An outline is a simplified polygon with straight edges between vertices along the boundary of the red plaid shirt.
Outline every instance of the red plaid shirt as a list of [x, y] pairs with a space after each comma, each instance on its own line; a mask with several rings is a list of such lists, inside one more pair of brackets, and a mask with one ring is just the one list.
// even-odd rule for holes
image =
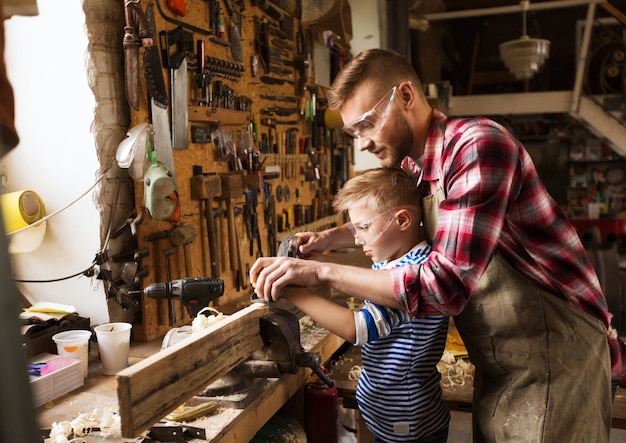
[[402, 167], [419, 175], [418, 185], [433, 190], [433, 182], [440, 178], [446, 197], [439, 207], [438, 226], [431, 255], [425, 264], [401, 267], [392, 270], [396, 298], [405, 309], [415, 315], [438, 312], [454, 316], [462, 311], [482, 275], [496, 252], [513, 267], [539, 286], [595, 317], [607, 328], [612, 358], [613, 373], [626, 382], [626, 371], [622, 366], [622, 354], [626, 362], [626, 347], [610, 324], [610, 314], [596, 274], [576, 231], [541, 182], [528, 152], [505, 128], [487, 118], [449, 119], [439, 111], [434, 110], [426, 143], [422, 168], [409, 158], [404, 159]]

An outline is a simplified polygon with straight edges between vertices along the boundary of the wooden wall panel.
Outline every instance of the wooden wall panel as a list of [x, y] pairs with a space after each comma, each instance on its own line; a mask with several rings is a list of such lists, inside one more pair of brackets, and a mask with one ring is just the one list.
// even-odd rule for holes
[[[188, 0], [184, 2], [187, 12], [184, 17], [178, 16], [167, 7], [167, 0], [141, 1], [143, 11], [153, 7], [157, 33], [174, 30], [179, 26], [193, 33], [193, 43], [187, 46], [189, 114], [188, 149], [173, 149], [180, 207], [179, 221], [156, 221], [147, 214], [137, 233], [138, 248], [150, 248], [150, 256], [143, 261], [150, 266], [150, 274], [143, 279], [143, 287], [152, 283], [187, 277], [218, 277], [224, 280], [225, 288], [224, 295], [214, 302], [215, 307], [240, 303], [244, 307], [252, 292], [246, 272], [260, 253], [265, 256], [273, 255], [281, 238], [290, 233], [301, 230], [321, 230], [337, 222], [337, 216], [331, 213], [329, 202], [337, 183], [348, 177], [351, 160], [350, 149], [336, 128], [324, 128], [325, 90], [312, 83], [314, 66], [301, 71], [291, 65], [306, 58], [308, 43], [313, 44], [312, 32], [301, 27], [297, 18], [274, 4], [281, 3], [291, 6], [298, 2], [273, 2], [265, 0], [232, 2], [244, 6], [241, 30], [242, 61], [235, 61], [231, 47], [217, 41], [209, 19], [211, 5], [216, 4], [220, 7], [227, 35], [223, 40], [228, 41], [231, 19], [227, 1]], [[194, 174], [194, 167], [200, 167], [204, 175], [227, 176], [227, 183], [233, 180], [232, 175], [241, 176], [242, 188], [232, 196], [238, 241], [229, 240], [226, 199], [214, 198], [211, 203], [215, 212], [223, 211], [224, 215], [216, 217], [221, 275], [211, 275], [208, 241], [203, 205], [192, 197], [190, 183]], [[221, 157], [214, 143], [194, 142], [191, 128], [197, 126], [214, 136], [218, 127], [229, 132], [237, 142], [240, 134], [250, 127], [251, 122], [256, 129], [253, 150], [262, 164], [261, 171], [233, 170], [232, 162]], [[245, 111], [200, 104], [196, 99], [196, 52], [198, 40], [204, 41], [207, 69], [213, 72], [212, 81], [216, 92], [216, 79], [232, 89], [236, 97], [248, 97], [249, 105]], [[141, 307], [134, 329], [135, 339], [150, 340], [164, 335], [172, 326], [168, 302], [142, 296]], [[154, 243], [146, 240], [149, 235], [162, 231], [170, 231], [180, 224], [191, 224], [197, 229], [198, 236], [187, 248], [191, 265], [191, 275], [186, 271], [183, 247], [178, 246], [171, 257], [169, 276], [163, 251], [174, 247], [169, 237]], [[273, 58], [282, 59], [284, 64], [271, 64], [273, 70], [283, 70], [291, 74], [265, 73], [260, 62], [255, 74], [252, 59], [259, 56], [256, 34], [262, 20], [267, 20], [270, 29], [269, 40]], [[243, 212], [246, 201], [244, 191], [258, 190], [257, 212], [261, 247], [254, 241], [251, 255], [246, 223]], [[139, 111], [131, 110], [132, 125], [151, 121], [148, 96], [142, 79], [141, 104]], [[269, 194], [275, 200], [277, 238], [271, 244], [264, 214]], [[215, 71], [217, 65], [229, 66], [230, 62], [244, 67], [241, 77], [224, 77]], [[275, 106], [298, 109], [294, 114], [284, 116], [263, 114], [261, 110]], [[136, 206], [143, 206], [144, 182], [135, 182]], [[192, 320], [176, 300], [178, 326]], [[281, 14], [285, 20], [276, 20], [262, 8], [254, 5], [262, 4]], [[306, 76], [306, 89], [297, 88], [300, 71]], [[238, 249], [241, 255], [237, 266], [230, 259], [230, 255]], [[307, 37], [299, 55], [297, 34]], [[243, 282], [238, 284], [234, 268], [240, 266]], [[162, 68], [169, 92], [170, 69]], [[265, 124], [267, 117], [279, 122], [273, 129]], [[278, 80], [283, 84], [266, 84], [267, 78]], [[269, 100], [261, 96], [281, 97], [281, 101]], [[271, 137], [275, 145], [261, 143]], [[318, 162], [317, 177], [312, 158]], [[311, 117], [311, 108], [316, 111], [317, 117]], [[238, 151], [243, 151], [242, 144], [236, 143]], [[278, 177], [272, 178], [272, 171], [278, 172]], [[294, 142], [289, 145], [290, 132]]]

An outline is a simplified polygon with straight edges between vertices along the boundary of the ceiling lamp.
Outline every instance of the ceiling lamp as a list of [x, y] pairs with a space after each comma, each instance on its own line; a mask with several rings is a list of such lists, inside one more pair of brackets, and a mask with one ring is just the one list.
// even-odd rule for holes
[[532, 78], [536, 72], [540, 70], [546, 60], [549, 56], [550, 41], [544, 39], [530, 38], [526, 32], [526, 16], [529, 5], [529, 0], [521, 0], [521, 4], [523, 12], [523, 35], [518, 39], [505, 42], [499, 45], [501, 59], [505, 65], [515, 78], [520, 80]]

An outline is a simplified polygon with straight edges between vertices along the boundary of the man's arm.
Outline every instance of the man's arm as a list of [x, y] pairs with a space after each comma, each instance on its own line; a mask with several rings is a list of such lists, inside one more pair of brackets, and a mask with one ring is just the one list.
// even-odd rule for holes
[[391, 277], [391, 272], [387, 270], [375, 270], [346, 265], [285, 257], [262, 257], [257, 259], [250, 270], [250, 280], [258, 296], [269, 301], [279, 300], [289, 290], [287, 286], [295, 286], [311, 288], [320, 287], [331, 287], [351, 296], [362, 300], [366, 295], [368, 300], [383, 306], [395, 308], [401, 307], [395, 297]]

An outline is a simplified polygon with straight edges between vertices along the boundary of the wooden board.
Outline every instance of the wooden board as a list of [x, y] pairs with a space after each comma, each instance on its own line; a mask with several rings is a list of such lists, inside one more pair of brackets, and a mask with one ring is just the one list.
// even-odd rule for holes
[[224, 375], [235, 366], [245, 360], [253, 352], [263, 346], [260, 334], [259, 320], [268, 310], [268, 306], [261, 304], [254, 304], [241, 310], [192, 337], [155, 354], [117, 374], [119, 411], [121, 418], [122, 435], [131, 439], [149, 428], [174, 409], [191, 398], [213, 381]]

